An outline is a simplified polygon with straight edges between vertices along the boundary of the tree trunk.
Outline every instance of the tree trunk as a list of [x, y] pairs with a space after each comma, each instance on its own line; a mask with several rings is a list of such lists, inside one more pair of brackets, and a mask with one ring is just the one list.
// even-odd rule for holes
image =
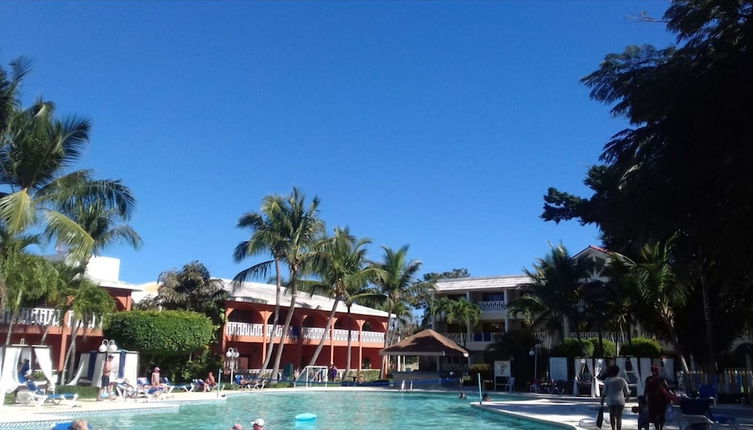
[[352, 331], [351, 306], [353, 305], [347, 305], [348, 327], [347, 350], [347, 356], [346, 367], [344, 375], [345, 376], [350, 372], [351, 366], [352, 341], [351, 335]]
[[272, 328], [270, 333], [269, 331], [269, 338], [265, 358], [258, 375], [259, 378], [263, 378], [264, 373], [268, 366], [272, 356], [274, 341], [274, 333], [279, 321], [279, 316], [281, 292], [281, 283], [282, 283], [280, 271], [280, 263], [278, 258], [275, 258], [276, 284], [276, 297]]
[[66, 376], [67, 368], [74, 350], [75, 343], [79, 328], [81, 324], [81, 320], [77, 319], [73, 325], [73, 330], [71, 336], [71, 342], [68, 348], [61, 373], [60, 382], [61, 385], [65, 384], [66, 380]]
[[18, 316], [18, 312], [20, 305], [22, 297], [22, 290], [20, 287], [18, 293], [16, 300], [15, 305], [12, 311], [10, 320], [8, 326], [6, 338], [5, 345], [10, 345], [13, 325]]
[[[392, 325], [392, 318], [393, 310], [391, 305], [388, 312], [387, 328], [385, 334], [384, 349], [388, 346], [389, 339], [390, 329]], [[382, 364], [380, 370], [380, 379], [384, 379], [388, 365], [389, 361], [389, 356], [385, 355], [383, 358]]]
[[271, 380], [276, 381], [279, 373], [280, 363], [288, 330], [290, 325], [295, 308], [297, 297], [297, 288], [295, 284], [295, 279], [297, 275], [297, 271], [291, 271], [291, 282], [289, 288], [291, 292], [291, 299], [290, 304], [285, 321], [276, 353]]
[[700, 276], [701, 292], [703, 305], [703, 309], [705, 328], [705, 334], [708, 357], [708, 361], [713, 369], [711, 369], [715, 374], [718, 370], [714, 344], [714, 338], [712, 328], [711, 308], [708, 288], [705, 275]]
[[324, 345], [325, 340], [330, 330], [332, 322], [333, 321], [337, 306], [341, 298], [337, 297], [334, 302], [333, 307], [330, 313], [326, 324], [324, 332], [321, 337], [318, 344], [316, 349], [309, 363], [309, 366], [313, 366], [316, 362], [321, 351]]

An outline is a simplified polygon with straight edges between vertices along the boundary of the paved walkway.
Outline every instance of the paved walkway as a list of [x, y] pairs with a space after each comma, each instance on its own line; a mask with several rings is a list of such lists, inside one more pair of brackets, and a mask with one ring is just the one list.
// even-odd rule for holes
[[[600, 405], [600, 400], [587, 397], [578, 397], [561, 395], [496, 393], [497, 397], [504, 400], [485, 402], [481, 406], [476, 401], [473, 406], [508, 415], [531, 418], [550, 423], [561, 424], [567, 427], [576, 429], [595, 428], [593, 424]], [[719, 405], [713, 409], [719, 414], [735, 418], [741, 429], [753, 429], [753, 407], [746, 405]], [[631, 412], [631, 407], [638, 404], [631, 402], [626, 405], [623, 417], [623, 430], [637, 429], [637, 414]], [[602, 428], [609, 429], [609, 420], [608, 413], [605, 413], [605, 421]], [[670, 424], [664, 427], [669, 430], [678, 429], [676, 425]], [[495, 393], [491, 393], [492, 401], [495, 397]]]

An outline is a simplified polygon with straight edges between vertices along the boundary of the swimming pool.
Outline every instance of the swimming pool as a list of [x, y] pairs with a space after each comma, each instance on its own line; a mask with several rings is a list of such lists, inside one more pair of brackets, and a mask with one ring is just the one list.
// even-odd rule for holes
[[[470, 407], [468, 400], [457, 399], [453, 393], [421, 393], [369, 392], [353, 391], [313, 392], [270, 392], [231, 396], [226, 401], [213, 404], [183, 405], [178, 412], [105, 415], [91, 417], [88, 421], [98, 429], [127, 430], [153, 430], [166, 428], [206, 430], [229, 429], [233, 423], [238, 422], [250, 429], [249, 421], [262, 417], [267, 423], [266, 428], [270, 430], [287, 429], [359, 429], [388, 428], [395, 429], [444, 428], [484, 430], [515, 429], [549, 430], [559, 428], [553, 425], [514, 418]], [[316, 424], [295, 423], [295, 415], [306, 412], [318, 414]]]

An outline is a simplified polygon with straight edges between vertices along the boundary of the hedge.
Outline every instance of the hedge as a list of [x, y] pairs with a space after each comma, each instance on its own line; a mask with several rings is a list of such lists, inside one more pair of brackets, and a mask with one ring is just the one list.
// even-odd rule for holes
[[212, 339], [214, 328], [210, 319], [202, 314], [186, 311], [131, 311], [111, 314], [106, 318], [104, 329], [104, 337], [115, 339], [122, 348], [166, 357], [184, 355], [206, 347]]
[[642, 337], [631, 338], [630, 343], [623, 344], [620, 351], [621, 355], [641, 357], [645, 357], [656, 358], [660, 356], [662, 351], [661, 345], [654, 339]]

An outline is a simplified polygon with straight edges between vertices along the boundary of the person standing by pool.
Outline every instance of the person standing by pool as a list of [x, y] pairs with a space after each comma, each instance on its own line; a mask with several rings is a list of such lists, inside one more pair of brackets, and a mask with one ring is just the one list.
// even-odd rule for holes
[[331, 363], [328, 372], [328, 377], [330, 381], [335, 381], [336, 378], [338, 373], [337, 367], [333, 364], [335, 363]]
[[662, 430], [664, 426], [667, 406], [671, 403], [672, 395], [669, 391], [668, 385], [665, 379], [659, 376], [659, 367], [655, 365], [651, 365], [651, 375], [646, 380], [644, 394], [647, 400], [649, 421], [654, 424], [656, 430]]
[[162, 385], [161, 380], [161, 375], [160, 373], [161, 369], [157, 366], [155, 366], [151, 375], [150, 382], [151, 386], [156, 388], [161, 386]]
[[608, 368], [607, 377], [604, 383], [604, 389], [602, 393], [602, 400], [606, 399], [610, 417], [611, 430], [621, 430], [622, 426], [622, 416], [625, 405], [630, 393], [627, 381], [623, 378], [618, 376], [620, 368], [615, 365]]
[[105, 393], [107, 393], [107, 397], [111, 397], [110, 375], [113, 370], [113, 363], [114, 355], [108, 355], [104, 362], [102, 372], [100, 384], [100, 388], [97, 400], [99, 401], [105, 398]]

